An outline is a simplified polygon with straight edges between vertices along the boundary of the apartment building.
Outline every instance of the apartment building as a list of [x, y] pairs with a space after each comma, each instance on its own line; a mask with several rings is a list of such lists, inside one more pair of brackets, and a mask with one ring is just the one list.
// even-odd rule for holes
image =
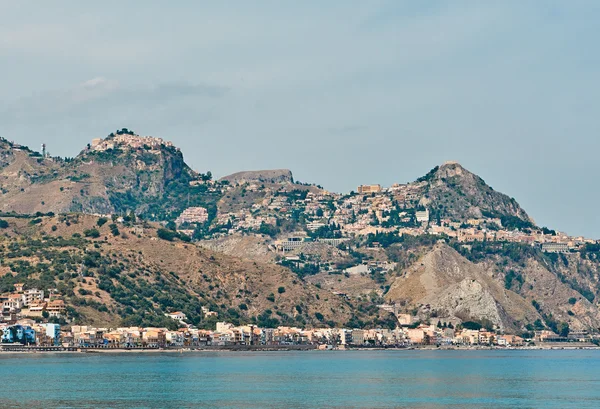
[[378, 193], [382, 191], [382, 188], [380, 184], [376, 184], [372, 185], [362, 185], [358, 186], [357, 191], [359, 194], [363, 194]]

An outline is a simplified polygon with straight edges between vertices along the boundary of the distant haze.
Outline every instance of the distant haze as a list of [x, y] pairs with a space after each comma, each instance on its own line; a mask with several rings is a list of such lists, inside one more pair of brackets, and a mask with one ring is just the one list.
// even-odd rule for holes
[[199, 171], [211, 170], [217, 177], [242, 170], [290, 168], [297, 180], [317, 183], [332, 191], [350, 191], [362, 183], [409, 182], [445, 160], [455, 160], [487, 181], [492, 187], [516, 198], [538, 224], [600, 239], [599, 187], [600, 114], [600, 1], [505, 1], [499, 2], [447, 1], [323, 1], [209, 2], [110, 1], [98, 2], [58, 1], [51, 3], [0, 0], [0, 135], [38, 149], [43, 141], [53, 155], [75, 156], [87, 142], [124, 126], [140, 134], [164, 137], [181, 147], [189, 164]]

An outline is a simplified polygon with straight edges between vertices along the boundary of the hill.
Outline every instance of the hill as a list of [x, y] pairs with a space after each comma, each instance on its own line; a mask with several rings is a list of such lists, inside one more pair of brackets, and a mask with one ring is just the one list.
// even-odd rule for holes
[[172, 220], [188, 206], [204, 206], [213, 218], [216, 213], [216, 202], [219, 197], [217, 192], [211, 192], [206, 182], [211, 176], [198, 174], [187, 166], [179, 149], [159, 138], [141, 137], [124, 128], [104, 139], [97, 139], [72, 160], [44, 157], [40, 154], [13, 145], [5, 141], [0, 146], [0, 180], [2, 184], [2, 211], [26, 214], [53, 212], [57, 213], [76, 212], [105, 214], [133, 212], [153, 220]]
[[491, 188], [483, 179], [469, 171], [456, 162], [446, 162], [441, 166], [435, 168], [416, 182], [425, 182], [425, 193], [422, 204], [427, 205], [432, 204], [432, 212], [434, 217], [447, 218], [464, 221], [471, 218], [499, 218], [505, 227], [530, 227], [534, 225], [533, 221], [514, 199]]
[[218, 314], [218, 319], [234, 322], [255, 322], [263, 326], [341, 324], [353, 319], [378, 320], [378, 312], [371, 316], [357, 312], [356, 308], [343, 299], [317, 287], [304, 282], [287, 269], [279, 266], [244, 260], [211, 251], [177, 239], [170, 241], [157, 238], [157, 226], [151, 224], [126, 222], [122, 224], [91, 216], [72, 214], [59, 216], [3, 218], [9, 225], [0, 231], [0, 292], [11, 291], [16, 282], [24, 282], [26, 288], [52, 289], [66, 301], [68, 318], [73, 322], [100, 325], [168, 325], [164, 313], [179, 310], [185, 312], [192, 323], [201, 326], [212, 326], [217, 318], [204, 316], [202, 306]]
[[[172, 309], [181, 309], [199, 325], [208, 325], [200, 307], [211, 309], [223, 320], [292, 325], [342, 324], [352, 326], [395, 325], [387, 310], [409, 314], [424, 323], [441, 316], [458, 321], [474, 321], [517, 332], [568, 325], [577, 330], [600, 328], [600, 245], [587, 239], [571, 237], [547, 228], [539, 228], [515, 199], [494, 190], [483, 179], [453, 161], [436, 167], [416, 181], [384, 188], [378, 185], [361, 186], [358, 193], [339, 194], [326, 191], [319, 186], [295, 183], [289, 170], [240, 172], [213, 182], [211, 173], [201, 174], [188, 167], [179, 149], [160, 138], [138, 136], [125, 128], [104, 138], [95, 139], [74, 158], [52, 158], [5, 140], [0, 140], [0, 210], [10, 225], [2, 230], [0, 290], [6, 291], [18, 280], [48, 289], [56, 288], [68, 304], [70, 319], [100, 323], [157, 323]], [[187, 207], [201, 207], [190, 214], [208, 216], [194, 221], [174, 221]], [[105, 222], [89, 213], [111, 215], [116, 219]]]
[[[306, 279], [325, 288], [348, 294], [351, 299], [377, 293], [390, 305], [395, 305], [398, 312], [413, 315], [419, 322], [435, 322], [439, 318], [460, 322], [471, 321], [493, 325], [506, 331], [518, 333], [548, 328], [556, 331], [561, 323], [567, 323], [572, 330], [597, 330], [600, 326], [600, 309], [597, 304], [600, 286], [600, 252], [593, 246], [587, 251], [560, 255], [544, 253], [528, 245], [492, 242], [463, 245], [455, 242], [429, 241], [424, 238], [414, 238], [391, 246], [377, 255], [380, 260], [385, 254], [389, 261], [398, 263], [393, 271], [382, 272], [375, 269], [361, 274], [352, 273], [334, 277], [321, 273]], [[369, 249], [356, 249], [370, 259]]]

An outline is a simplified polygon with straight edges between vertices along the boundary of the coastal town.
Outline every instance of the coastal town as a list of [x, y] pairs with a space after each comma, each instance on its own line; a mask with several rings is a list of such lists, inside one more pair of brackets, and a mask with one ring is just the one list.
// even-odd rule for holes
[[[596, 345], [600, 340], [600, 335], [582, 331], [568, 331], [558, 334], [545, 329], [531, 331], [529, 339], [503, 332], [493, 327], [485, 328], [474, 322], [460, 322], [455, 319], [432, 318], [425, 324], [409, 314], [397, 314], [398, 324], [395, 328], [361, 329], [355, 328], [304, 328], [285, 326], [273, 328], [263, 328], [254, 324], [236, 325], [226, 322], [216, 322], [215, 329], [200, 329], [188, 323], [186, 315], [181, 310], [165, 314], [176, 329], [161, 327], [133, 327], [99, 328], [87, 325], [68, 324], [62, 319], [65, 309], [63, 301], [50, 294], [46, 298], [43, 291], [34, 288], [26, 289], [20, 283], [15, 285], [14, 292], [0, 295], [2, 306], [0, 328], [0, 349], [9, 351], [21, 348], [63, 348], [142, 349], [175, 348], [259, 348], [303, 346], [307, 349], [381, 348], [400, 348], [429, 346], [448, 347], [526, 347], [550, 345]], [[212, 316], [217, 314], [204, 308], [204, 315]], [[389, 305], [381, 305], [385, 309], [394, 309]]]
[[596, 347], [600, 338], [583, 331], [562, 336], [547, 330], [535, 331], [529, 340], [513, 334], [506, 334], [482, 328], [468, 328], [439, 321], [435, 324], [401, 325], [394, 329], [304, 328], [293, 327], [261, 328], [255, 325], [235, 325], [225, 322], [217, 322], [215, 330], [199, 329], [185, 323], [183, 312], [174, 312], [169, 316], [183, 319], [179, 321], [181, 328], [170, 330], [166, 328], [140, 327], [100, 328], [82, 325], [71, 325], [64, 329], [57, 323], [41, 323], [29, 318], [21, 319], [14, 322], [0, 324], [1, 342], [0, 351], [27, 350], [120, 349], [124, 350], [165, 349], [187, 348], [194, 349], [316, 349], [381, 348], [459, 347], [487, 348], [548, 348], [553, 347], [566, 348]]
[[[596, 343], [598, 335], [590, 325], [587, 331], [561, 328], [551, 315], [540, 315], [547, 323], [530, 324], [519, 333], [507, 333], [500, 327], [450, 316], [438, 319], [427, 303], [414, 309], [403, 308], [392, 300], [388, 306], [383, 297], [390, 287], [381, 276], [399, 273], [399, 264], [381, 250], [414, 238], [447, 243], [459, 248], [469, 248], [483, 242], [500, 243], [515, 243], [537, 249], [555, 258], [573, 252], [598, 251], [599, 241], [536, 226], [512, 199], [507, 199], [514, 214], [482, 210], [478, 207], [453, 206], [453, 193], [444, 193], [449, 199], [431, 198], [431, 177], [438, 171], [438, 167], [414, 182], [383, 187], [379, 184], [361, 185], [347, 195], [329, 192], [319, 186], [300, 183], [284, 172], [264, 180], [263, 176], [214, 180], [211, 174], [194, 174], [195, 179], [187, 181], [189, 187], [220, 196], [217, 206], [188, 206], [158, 223], [157, 234], [148, 239], [172, 241], [176, 237], [187, 243], [192, 241], [201, 245], [232, 236], [258, 237], [275, 262], [287, 267], [300, 278], [316, 274], [373, 277], [378, 286], [350, 295], [330, 285], [327, 289], [342, 301], [356, 300], [370, 302], [374, 310], [383, 310], [393, 315], [394, 326], [386, 328], [337, 328], [320, 318], [323, 328], [305, 328], [286, 326], [263, 328], [249, 316], [245, 326], [218, 322], [214, 328], [197, 328], [179, 311], [165, 313], [173, 325], [167, 327], [94, 327], [74, 318], [73, 296], [50, 286], [37, 288], [24, 282], [16, 283], [13, 289], [0, 294], [0, 326], [2, 345], [27, 345], [78, 348], [144, 348], [309, 345], [321, 348], [359, 347], [476, 346], [520, 347], [556, 342]], [[173, 145], [159, 138], [141, 137], [125, 129], [104, 139], [95, 139], [86, 148], [91, 154], [89, 163], [102, 159], [100, 155], [127, 147], [158, 156], [162, 148], [175, 149]], [[134, 213], [89, 213], [98, 218], [94, 228], [82, 231], [86, 238], [101, 239], [99, 228], [107, 222], [113, 237], [121, 236], [119, 228], [140, 240], [152, 227]], [[98, 284], [94, 289], [111, 290], [110, 282], [88, 278], [81, 266], [71, 272], [72, 278], [83, 284]], [[313, 245], [324, 246], [347, 258], [337, 263], [317, 252], [308, 251]], [[199, 317], [212, 319], [211, 325], [219, 319], [217, 312], [204, 305], [193, 323], [200, 325]], [[522, 284], [523, 277], [514, 272], [504, 280], [507, 291], [513, 281]], [[467, 173], [458, 163], [448, 162], [441, 166], [459, 173]], [[80, 284], [78, 295], [91, 295], [91, 291]], [[109, 308], [94, 300], [95, 309], [106, 312]], [[8, 266], [11, 275], [22, 267], [17, 263]], [[531, 302], [539, 314], [543, 312], [534, 298]], [[321, 290], [321, 282], [305, 280]], [[569, 297], [569, 306], [578, 303], [578, 298]], [[221, 320], [230, 318], [221, 307]], [[275, 300], [273, 294], [266, 297], [271, 303]], [[94, 295], [101, 300], [101, 293], [95, 290]], [[576, 313], [569, 309], [566, 314], [572, 316]], [[177, 270], [171, 273], [177, 279]]]

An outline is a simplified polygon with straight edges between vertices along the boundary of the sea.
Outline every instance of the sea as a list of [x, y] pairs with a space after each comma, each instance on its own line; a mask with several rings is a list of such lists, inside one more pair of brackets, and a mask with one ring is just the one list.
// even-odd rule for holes
[[0, 408], [6, 408], [334, 408], [520, 408], [600, 408], [600, 351], [586, 350], [386, 350], [379, 351], [220, 352], [150, 353], [60, 353], [14, 354], [0, 353]]

